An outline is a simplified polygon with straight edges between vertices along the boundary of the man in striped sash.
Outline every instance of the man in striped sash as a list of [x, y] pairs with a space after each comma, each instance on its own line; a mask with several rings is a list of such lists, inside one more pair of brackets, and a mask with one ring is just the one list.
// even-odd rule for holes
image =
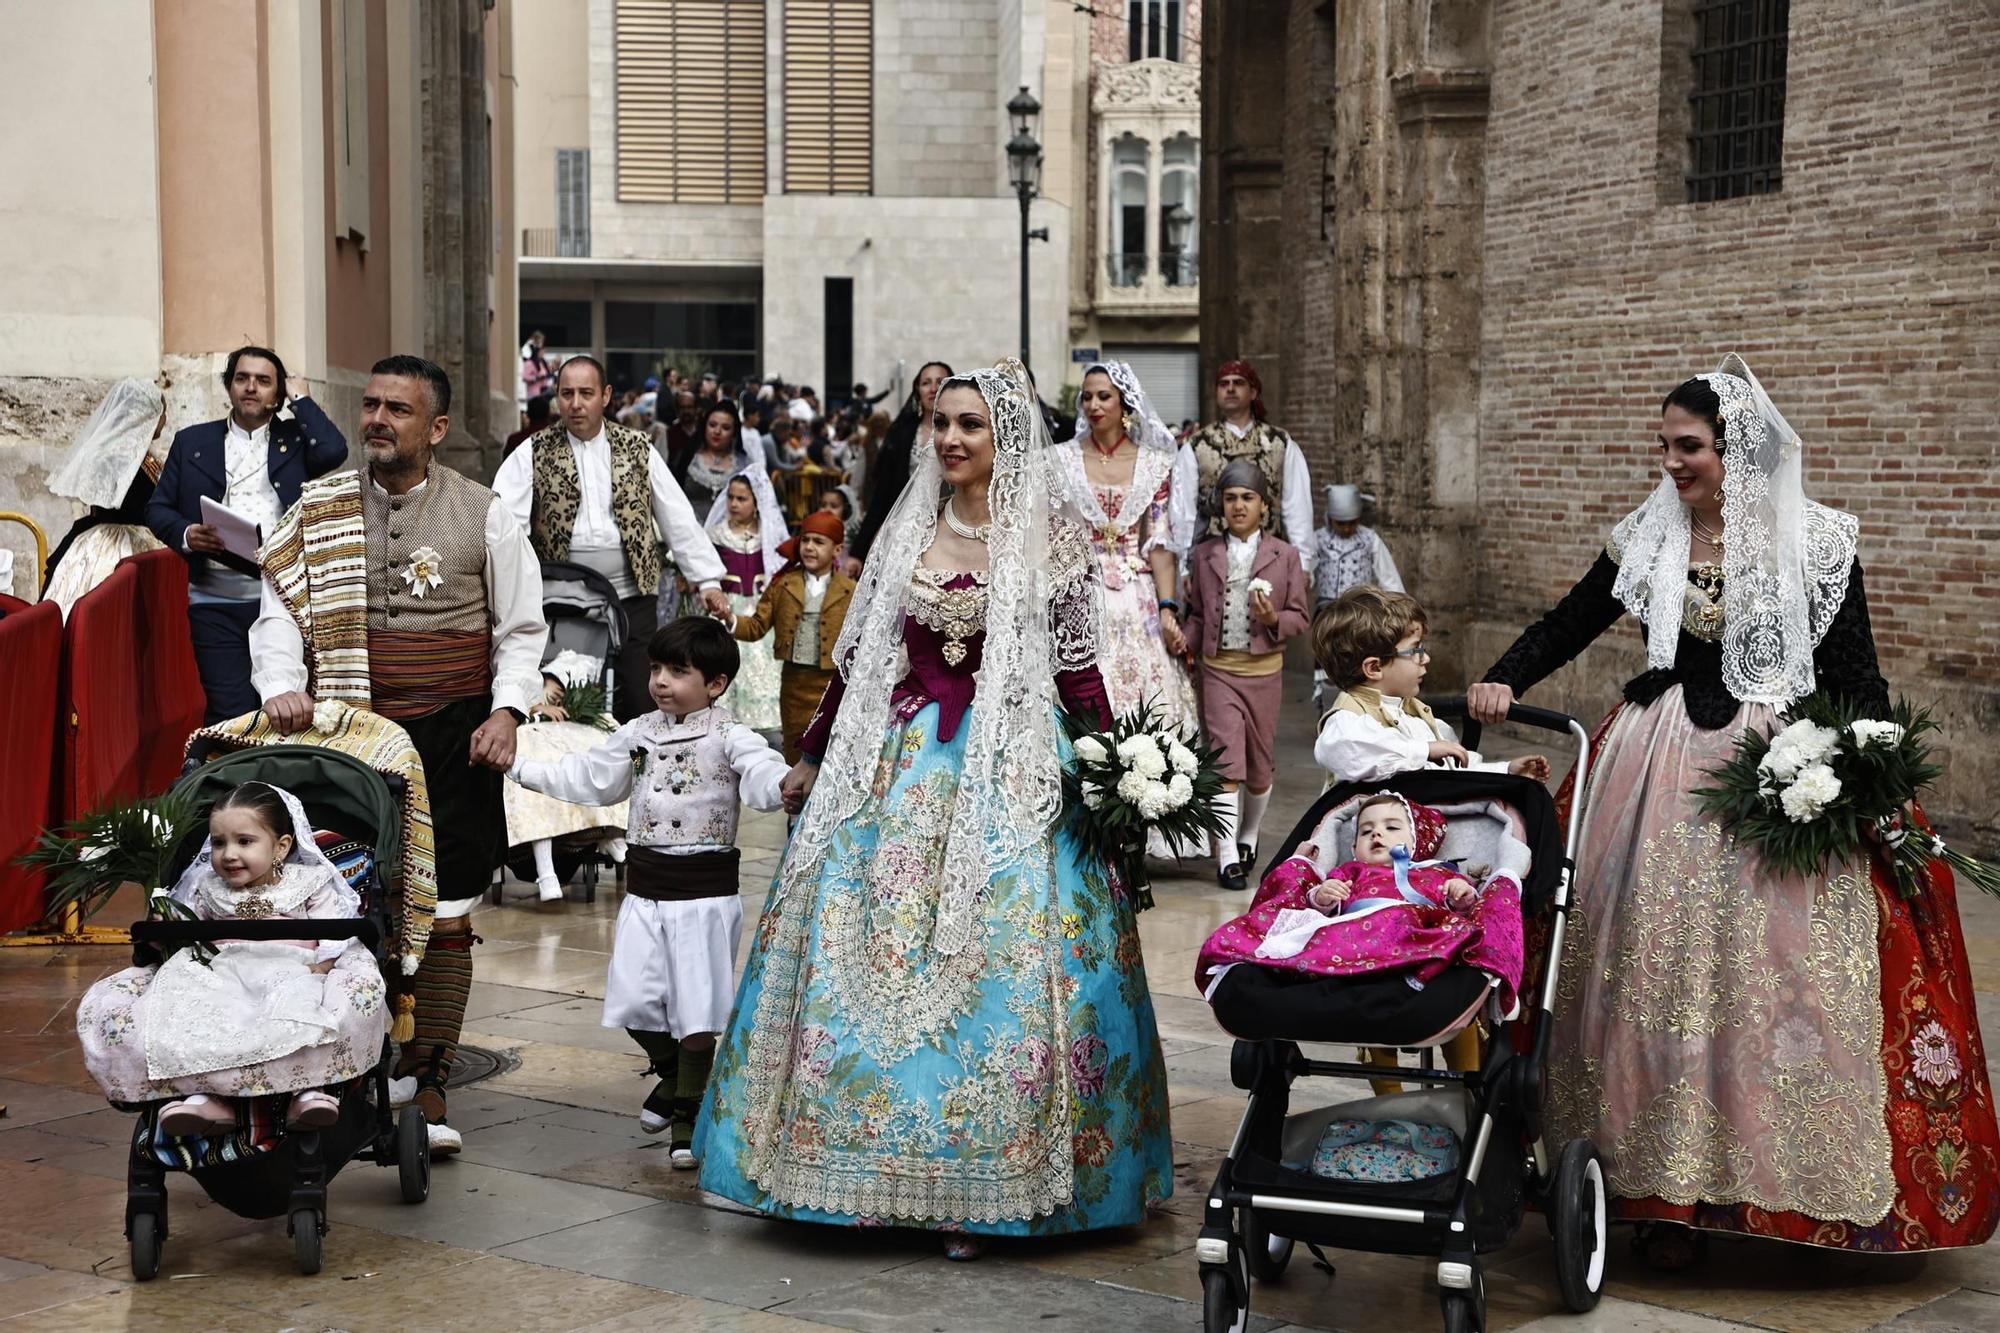
[[393, 356], [376, 363], [362, 399], [362, 436], [369, 467], [309, 482], [261, 551], [266, 576], [261, 611], [251, 633], [254, 683], [272, 722], [285, 731], [306, 727], [319, 697], [343, 700], [393, 719], [408, 733], [423, 762], [437, 844], [438, 906], [429, 942], [414, 977], [415, 1037], [405, 1044], [397, 1073], [416, 1080], [415, 1099], [430, 1121], [433, 1153], [456, 1152], [461, 1137], [445, 1123], [444, 1085], [455, 1053], [472, 976], [470, 911], [488, 886], [505, 847], [501, 776], [514, 759], [516, 727], [541, 692], [540, 665], [547, 638], [538, 561], [520, 525], [492, 491], [432, 459], [449, 426], [450, 380], [439, 366], [416, 356]]

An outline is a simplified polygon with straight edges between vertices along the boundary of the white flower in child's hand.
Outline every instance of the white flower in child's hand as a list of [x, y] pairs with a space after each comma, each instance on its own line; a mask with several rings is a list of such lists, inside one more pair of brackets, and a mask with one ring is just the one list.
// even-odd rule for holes
[[1267, 597], [1274, 593], [1274, 587], [1268, 580], [1261, 578], [1254, 578], [1249, 581], [1247, 588], [1248, 592], [1254, 595], [1261, 594]]
[[1109, 754], [1103, 743], [1094, 736], [1086, 735], [1076, 740], [1072, 746], [1078, 758], [1093, 764], [1101, 764], [1108, 760]]
[[1177, 740], [1169, 740], [1166, 749], [1167, 756], [1172, 769], [1178, 774], [1191, 776], [1198, 770], [1198, 763], [1194, 752]]
[[1839, 797], [1842, 785], [1831, 768], [1824, 764], [1814, 763], [1803, 768], [1781, 797], [1781, 804], [1787, 816], [1795, 822], [1808, 822], [1820, 815], [1827, 805]]
[[1130, 770], [1148, 779], [1158, 779], [1167, 772], [1167, 761], [1154, 739], [1149, 735], [1142, 733], [1128, 738], [1118, 745], [1118, 756]]

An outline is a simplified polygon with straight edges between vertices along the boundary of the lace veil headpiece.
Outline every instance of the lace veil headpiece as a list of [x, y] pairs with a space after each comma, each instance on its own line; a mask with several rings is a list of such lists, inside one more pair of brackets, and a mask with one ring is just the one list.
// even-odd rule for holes
[[[939, 391], [975, 387], [988, 407], [996, 448], [988, 496], [990, 513], [984, 647], [948, 831], [933, 948], [954, 956], [970, 942], [982, 893], [997, 869], [1017, 859], [1052, 826], [1060, 811], [1061, 790], [1054, 676], [1096, 661], [1097, 607], [1087, 548], [1066, 523], [1071, 540], [1059, 542], [1048, 432], [1023, 367], [1011, 358], [992, 368], [949, 378]], [[873, 784], [892, 710], [892, 690], [908, 671], [903, 625], [913, 573], [935, 539], [942, 504], [949, 495], [927, 425], [913, 448], [910, 480], [888, 516], [865, 565], [836, 649], [846, 688], [812, 796], [795, 830], [776, 891], [814, 882], [833, 834], [860, 806]]]
[[[791, 535], [768, 472], [760, 462], [737, 470], [728, 481], [742, 480], [750, 487], [757, 504], [761, 542], [767, 573], [774, 574], [786, 563], [778, 548]], [[728, 523], [728, 483], [717, 494], [706, 517], [705, 528], [710, 531]]]
[[[1699, 377], [1719, 396], [1723, 425], [1723, 680], [1739, 702], [1782, 706], [1811, 693], [1815, 687], [1813, 652], [1844, 600], [1856, 546], [1858, 520], [1803, 497], [1802, 443], [1739, 354], [1730, 353], [1715, 373]], [[1649, 498], [1615, 527], [1612, 542], [1621, 559], [1613, 593], [1648, 629], [1648, 666], [1660, 670], [1674, 665], [1688, 583], [1689, 516], [1670, 478], [1663, 478]]]
[[[1170, 429], [1156, 413], [1132, 366], [1122, 361], [1102, 361], [1085, 367], [1084, 377], [1101, 372], [1108, 377], [1121, 396], [1130, 423], [1128, 432], [1139, 448], [1127, 497], [1117, 516], [1108, 516], [1085, 472], [1083, 452], [1090, 438], [1090, 423], [1079, 404], [1074, 437], [1056, 450], [1064, 500], [1087, 526], [1117, 535], [1132, 527], [1146, 514], [1151, 499], [1173, 466], [1180, 447]], [[1173, 551], [1184, 551], [1188, 543], [1182, 534], [1162, 532], [1154, 535]]]
[[117, 508], [147, 455], [163, 406], [163, 395], [155, 385], [127, 377], [116, 382], [77, 433], [66, 455], [51, 473], [47, 485], [52, 493], [102, 507]]

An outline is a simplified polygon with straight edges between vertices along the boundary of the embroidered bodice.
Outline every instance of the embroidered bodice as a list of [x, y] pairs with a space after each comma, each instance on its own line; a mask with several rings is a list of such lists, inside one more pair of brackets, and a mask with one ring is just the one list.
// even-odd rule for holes
[[[1723, 682], [1722, 640], [1726, 623], [1722, 613], [1723, 575], [1717, 565], [1690, 565], [1674, 665], [1646, 671], [1625, 683], [1624, 698], [1641, 706], [1654, 702], [1674, 684], [1681, 684], [1689, 718], [1704, 731], [1727, 726], [1740, 706]], [[1575, 657], [1626, 612], [1613, 591], [1619, 563], [1608, 549], [1560, 602], [1519, 637], [1482, 679], [1511, 685], [1518, 696]], [[1888, 687], [1878, 668], [1859, 560], [1853, 564], [1841, 606], [1812, 654], [1818, 688], [1858, 703], [1870, 717], [1888, 715]]]
[[[985, 641], [985, 618], [989, 574], [985, 571], [948, 571], [919, 566], [914, 570], [905, 605], [904, 644], [907, 667], [891, 694], [896, 716], [906, 722], [931, 701], [939, 705], [937, 738], [943, 743], [955, 739], [975, 696]], [[1054, 679], [1062, 706], [1106, 726], [1111, 722], [1109, 702], [1096, 663], [1094, 647], [1065, 646], [1063, 607], [1052, 607], [1054, 649], [1060, 658]], [[846, 685], [837, 674], [801, 744], [805, 754], [822, 754]]]
[[725, 573], [721, 586], [724, 592], [731, 595], [758, 596], [767, 580], [761, 530], [756, 528], [741, 531], [727, 524], [719, 524], [707, 531], [724, 566]]

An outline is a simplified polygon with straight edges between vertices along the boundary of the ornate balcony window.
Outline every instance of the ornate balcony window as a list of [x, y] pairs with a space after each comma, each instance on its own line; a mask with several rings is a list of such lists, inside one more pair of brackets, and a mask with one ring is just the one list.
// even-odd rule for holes
[[1096, 122], [1098, 177], [1098, 218], [1095, 233], [1101, 264], [1098, 297], [1102, 307], [1128, 313], [1192, 314], [1198, 302], [1199, 180], [1199, 70], [1167, 59], [1148, 59], [1129, 64], [1097, 67], [1092, 107]]

